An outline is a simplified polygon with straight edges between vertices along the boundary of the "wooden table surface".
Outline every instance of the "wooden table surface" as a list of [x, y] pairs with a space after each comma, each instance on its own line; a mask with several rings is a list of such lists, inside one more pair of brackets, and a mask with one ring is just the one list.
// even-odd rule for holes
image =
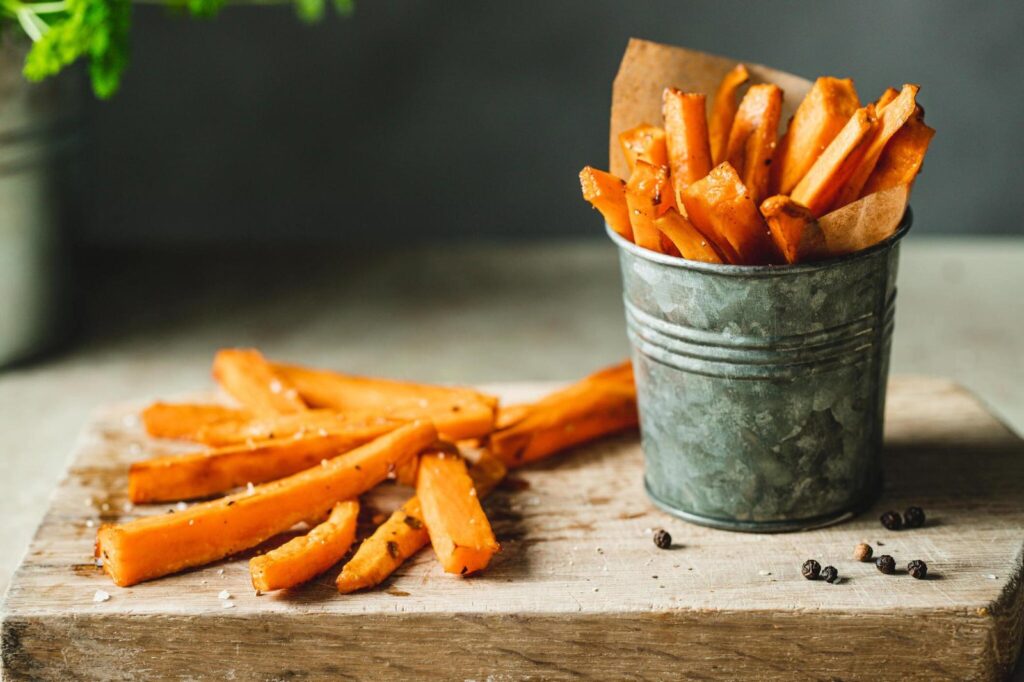
[[[483, 679], [489, 676], [612, 679], [664, 679], [683, 672], [698, 679], [724, 672], [733, 678], [790, 679], [801, 673], [817, 679], [991, 680], [1006, 674], [1017, 658], [1024, 626], [1024, 443], [965, 392], [946, 380], [906, 377], [892, 381], [887, 409], [885, 492], [868, 513], [850, 522], [815, 531], [770, 535], [741, 534], [692, 526], [656, 510], [642, 494], [642, 454], [634, 434], [613, 438], [514, 472], [512, 481], [485, 502], [503, 549], [484, 573], [468, 580], [445, 574], [425, 549], [376, 590], [341, 596], [332, 585], [337, 569], [292, 592], [255, 595], [248, 575], [248, 553], [201, 569], [121, 589], [91, 563], [97, 524], [164, 512], [168, 505], [126, 506], [127, 463], [169, 446], [144, 437], [136, 404], [102, 411], [85, 431], [22, 567], [16, 572], [4, 607], [3, 660], [11, 678], [312, 679], [341, 675], [348, 679]], [[889, 532], [876, 521], [882, 510], [922, 504], [929, 520], [921, 529]], [[853, 547], [863, 540], [898, 559], [898, 574], [889, 577], [852, 558]], [[364, 507], [388, 514], [412, 492], [387, 485], [363, 499]], [[837, 585], [804, 580], [799, 567], [807, 557], [838, 567], [842, 579]], [[546, 388], [514, 384], [494, 387], [506, 402], [534, 399]], [[929, 579], [916, 581], [902, 569], [911, 558], [928, 562]], [[673, 549], [660, 551], [651, 540], [657, 526], [673, 534]], [[97, 589], [109, 593], [109, 601], [93, 601]]]
[[[38, 523], [77, 434], [98, 404], [179, 394], [208, 384], [209, 362], [218, 345], [258, 345], [271, 356], [373, 374], [462, 383], [571, 379], [626, 355], [616, 253], [605, 241], [490, 246], [483, 245], [361, 253], [339, 249], [294, 258], [184, 254], [142, 259], [129, 254], [100, 263], [101, 274], [83, 305], [86, 333], [73, 348], [43, 361], [0, 373], [0, 441], [6, 474], [0, 482], [0, 540], [11, 550], [0, 556], [0, 587], [4, 587]], [[1017, 431], [1024, 430], [1024, 239], [927, 239], [916, 233], [903, 245], [892, 371], [948, 376], [967, 386]]]

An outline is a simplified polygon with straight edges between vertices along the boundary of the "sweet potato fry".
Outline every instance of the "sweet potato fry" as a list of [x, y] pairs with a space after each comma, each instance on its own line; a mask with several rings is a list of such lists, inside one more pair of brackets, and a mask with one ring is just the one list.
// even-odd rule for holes
[[702, 94], [688, 93], [672, 88], [666, 88], [663, 93], [663, 114], [670, 174], [676, 206], [681, 206], [681, 196], [686, 187], [707, 175], [711, 171], [712, 166], [706, 114], [706, 97]]
[[[344, 567], [336, 581], [337, 588], [342, 594], [372, 587], [381, 583], [397, 569], [404, 561], [428, 544], [429, 536], [425, 527], [419, 498], [414, 496], [398, 509], [361, 544], [353, 557]], [[478, 495], [483, 499], [505, 477], [506, 469], [501, 462], [484, 451], [469, 472]]]
[[875, 103], [876, 113], [881, 113], [882, 109], [899, 95], [900, 91], [888, 86], [886, 89]]
[[852, 174], [864, 151], [865, 145], [877, 124], [873, 103], [857, 110], [839, 133], [817, 159], [807, 173], [798, 183], [791, 195], [794, 200], [810, 209], [812, 214], [817, 218], [824, 214], [832, 204], [840, 188]]
[[777, 252], [761, 215], [735, 170], [729, 163], [723, 163], [718, 166], [705, 178], [689, 187], [684, 193], [683, 199], [690, 220], [700, 232], [710, 238], [729, 263], [750, 265], [782, 262], [782, 256]]
[[257, 590], [265, 592], [290, 588], [305, 582], [326, 571], [343, 558], [350, 548], [355, 538], [359, 503], [355, 501], [344, 501], [336, 504], [326, 521], [316, 526], [305, 535], [297, 537], [267, 553], [250, 559], [250, 573], [253, 586]]
[[886, 146], [861, 192], [861, 197], [899, 186], [911, 186], [922, 165], [927, 150], [935, 131], [924, 123], [923, 118], [918, 114], [911, 118], [899, 129]]
[[908, 83], [896, 98], [887, 104], [878, 116], [878, 124], [873, 131], [851, 175], [839, 190], [832, 206], [833, 210], [854, 201], [860, 196], [868, 178], [874, 170], [884, 149], [895, 134], [914, 114], [916, 107], [916, 97], [919, 87]]
[[248, 410], [259, 415], [285, 414], [304, 411], [307, 407], [294, 388], [276, 372], [257, 349], [223, 349], [216, 354], [213, 366], [213, 375], [224, 390]]
[[789, 264], [820, 259], [829, 256], [823, 233], [809, 210], [786, 196], [776, 195], [762, 202], [760, 209], [767, 223], [774, 242]]
[[326, 408], [342, 411], [373, 412], [390, 419], [419, 419], [428, 414], [446, 440], [460, 440], [485, 435], [492, 427], [497, 398], [468, 388], [437, 386], [347, 375], [335, 372], [274, 363], [273, 368], [296, 388], [307, 404], [315, 408]]
[[664, 166], [655, 166], [639, 159], [635, 165], [629, 181], [626, 186], [626, 199], [635, 242], [638, 246], [659, 252], [662, 250], [660, 233], [655, 225], [656, 218], [674, 203], [669, 177], [668, 168]]
[[442, 452], [424, 454], [420, 459], [416, 490], [431, 543], [439, 561], [446, 572], [467, 575], [481, 570], [487, 566], [491, 558], [500, 548], [480, 503], [479, 495], [468, 473], [465, 462], [460, 456]]
[[148, 406], [141, 414], [142, 422], [148, 434], [155, 438], [198, 440], [202, 430], [223, 421], [245, 419], [252, 415], [246, 411], [214, 404], [172, 403], [157, 402]]
[[373, 425], [354, 425], [347, 429], [324, 435], [315, 434], [297, 439], [289, 437], [228, 446], [189, 454], [163, 456], [131, 463], [129, 473], [129, 499], [136, 504], [203, 498], [251, 483], [256, 484], [280, 479], [334, 458], [396, 429], [401, 423], [384, 421]]
[[620, 134], [619, 140], [628, 164], [631, 170], [635, 167], [637, 160], [643, 160], [655, 166], [666, 166], [668, 162], [667, 150], [665, 140], [665, 131], [661, 128], [648, 124], [642, 124]]
[[859, 99], [852, 80], [821, 76], [814, 84], [799, 106], [789, 124], [787, 131], [778, 144], [771, 170], [770, 191], [780, 194], [790, 194], [826, 148], [847, 123], [859, 106]]
[[712, 243], [702, 234], [685, 218], [674, 209], [670, 210], [655, 220], [655, 226], [674, 246], [681, 257], [691, 260], [712, 263], [721, 263], [725, 262]]
[[430, 422], [422, 421], [406, 425], [342, 456], [284, 479], [256, 487], [250, 491], [195, 505], [184, 511], [140, 518], [126, 523], [101, 527], [97, 535], [96, 552], [103, 560], [104, 569], [117, 585], [125, 586], [212, 562], [256, 545], [302, 521], [324, 514], [337, 502], [354, 498], [383, 481], [394, 467], [415, 456], [437, 438], [436, 430]]
[[625, 181], [611, 174], [587, 166], [581, 171], [579, 176], [584, 199], [601, 213], [606, 223], [621, 236], [632, 242], [633, 238], [625, 196]]
[[730, 133], [737, 110], [737, 94], [739, 89], [749, 78], [749, 74], [744, 64], [738, 64], [723, 78], [714, 97], [708, 126], [713, 164], [717, 165], [725, 160], [726, 150]]
[[524, 417], [513, 424], [492, 434], [489, 440], [489, 452], [510, 468], [521, 466], [574, 446], [602, 436], [635, 427], [638, 422], [635, 387], [632, 380], [631, 366], [627, 365], [628, 370], [623, 371], [620, 366], [594, 375], [554, 393], [530, 405]]
[[771, 163], [775, 148], [783, 95], [781, 88], [770, 84], [752, 85], [742, 100], [736, 113], [726, 149], [726, 160], [739, 173], [755, 205], [767, 194]]
[[430, 418], [429, 410], [422, 410], [420, 414], [409, 418], [390, 418], [372, 410], [338, 412], [338, 410], [317, 408], [300, 413], [262, 417], [249, 416], [237, 419], [226, 419], [198, 428], [193, 440], [212, 447], [222, 447], [274, 439], [304, 438], [316, 435], [341, 435], [356, 429], [389, 425], [393, 427], [415, 418]]

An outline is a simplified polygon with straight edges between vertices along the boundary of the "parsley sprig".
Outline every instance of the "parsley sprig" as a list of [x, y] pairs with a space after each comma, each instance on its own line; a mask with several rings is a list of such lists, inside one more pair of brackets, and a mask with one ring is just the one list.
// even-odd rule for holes
[[[18, 26], [32, 42], [24, 67], [24, 76], [30, 80], [38, 81], [56, 74], [77, 60], [86, 59], [94, 92], [99, 98], [108, 98], [116, 92], [128, 62], [132, 6], [130, 0], [44, 0], [37, 2], [18, 0], [0, 0], [0, 30]], [[166, 6], [183, 10], [196, 17], [211, 17], [217, 14], [227, 0], [166, 0]], [[297, 13], [303, 20], [314, 21], [323, 17], [326, 0], [282, 0], [295, 3]], [[340, 15], [352, 12], [352, 0], [332, 0]]]

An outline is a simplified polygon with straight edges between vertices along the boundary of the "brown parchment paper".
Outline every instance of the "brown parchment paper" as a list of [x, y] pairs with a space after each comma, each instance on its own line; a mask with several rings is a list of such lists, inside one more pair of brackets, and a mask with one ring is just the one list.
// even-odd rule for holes
[[[707, 93], [709, 106], [723, 76], [740, 61], [699, 51], [632, 38], [628, 44], [613, 84], [609, 145], [609, 170], [620, 178], [628, 178], [630, 173], [618, 139], [620, 133], [642, 123], [661, 124], [662, 93], [665, 87], [675, 87], [688, 92]], [[899, 187], [870, 195], [822, 217], [819, 221], [830, 253], [836, 255], [852, 252], [883, 240], [895, 232], [902, 218], [909, 195], [908, 187]], [[782, 120], [787, 122], [812, 85], [807, 79], [759, 64], [743, 61], [751, 76], [751, 83], [774, 83], [784, 91]]]

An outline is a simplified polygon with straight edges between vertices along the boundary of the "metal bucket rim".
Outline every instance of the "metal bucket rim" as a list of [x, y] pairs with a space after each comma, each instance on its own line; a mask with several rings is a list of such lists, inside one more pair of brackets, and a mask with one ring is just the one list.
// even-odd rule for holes
[[890, 237], [867, 248], [852, 253], [823, 260], [791, 265], [743, 265], [707, 263], [664, 254], [640, 247], [624, 238], [605, 223], [605, 228], [608, 235], [617, 246], [639, 258], [671, 267], [730, 276], [779, 276], [809, 272], [837, 266], [871, 256], [881, 251], [888, 250], [904, 237], [913, 224], [913, 214], [910, 206], [908, 205], [897, 229]]

